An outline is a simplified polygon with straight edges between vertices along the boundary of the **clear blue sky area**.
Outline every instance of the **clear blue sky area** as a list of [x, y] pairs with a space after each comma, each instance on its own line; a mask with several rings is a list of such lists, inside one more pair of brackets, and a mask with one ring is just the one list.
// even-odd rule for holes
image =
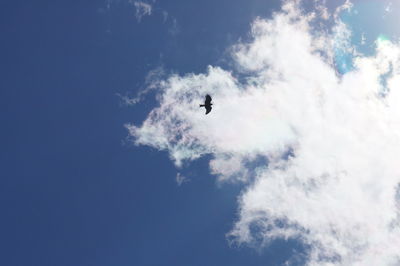
[[[151, 95], [138, 105], [130, 107], [122, 106], [118, 94], [134, 94], [142, 88], [147, 72], [162, 64], [167, 71], [180, 73], [203, 72], [209, 64], [216, 65], [230, 64], [223, 60], [225, 49], [240, 38], [247, 39], [250, 22], [257, 16], [267, 17], [280, 6], [280, 1], [244, 0], [188, 0], [184, 1], [156, 0], [152, 16], [143, 17], [140, 23], [136, 20], [134, 7], [123, 0], [111, 2], [109, 9], [105, 0], [77, 1], [64, 0], [34, 1], [13, 0], [0, 2], [0, 31], [2, 35], [0, 45], [1, 156], [0, 201], [0, 266], [65, 266], [216, 265], [280, 265], [296, 252], [301, 253], [303, 249], [294, 242], [277, 241], [262, 251], [246, 247], [230, 247], [225, 235], [230, 231], [236, 218], [237, 198], [241, 187], [237, 185], [216, 186], [215, 177], [209, 176], [207, 157], [179, 171], [191, 180], [179, 187], [175, 181], [177, 170], [164, 152], [159, 152], [146, 147], [135, 147], [125, 141], [128, 134], [123, 125], [130, 122], [139, 123], [156, 104]], [[162, 11], [168, 11], [168, 18], [164, 23]], [[175, 18], [177, 22], [176, 32], [171, 32]]]

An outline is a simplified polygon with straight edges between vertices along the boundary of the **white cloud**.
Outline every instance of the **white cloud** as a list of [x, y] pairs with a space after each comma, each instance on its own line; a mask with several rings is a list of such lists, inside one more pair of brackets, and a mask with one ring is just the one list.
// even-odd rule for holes
[[324, 0], [314, 0], [315, 4], [315, 10], [320, 14], [318, 14], [322, 19], [327, 20], [330, 18], [330, 14], [328, 8], [326, 6], [326, 1]]
[[[335, 38], [324, 31], [311, 33], [313, 16], [302, 14], [296, 2], [288, 0], [282, 10], [268, 20], [258, 19], [252, 25], [252, 42], [238, 44], [232, 49], [233, 57], [241, 76], [240, 82], [230, 71], [210, 66], [206, 74], [173, 75], [161, 82], [158, 98], [160, 105], [151, 112], [141, 126], [126, 125], [138, 145], [149, 145], [161, 150], [167, 150], [178, 167], [185, 161], [193, 160], [211, 153], [210, 171], [222, 181], [241, 181], [248, 185], [239, 199], [239, 216], [228, 237], [239, 243], [251, 243], [260, 238], [265, 245], [278, 238], [294, 238], [309, 246], [308, 265], [398, 265], [400, 261], [400, 198], [399, 194], [400, 170], [398, 162], [400, 147], [400, 45], [386, 41], [377, 41], [376, 56], [357, 55], [354, 62], [355, 68], [340, 77], [333, 65], [332, 50], [335, 46]], [[207, 117], [198, 107], [207, 92], [213, 96], [213, 111]], [[387, 88], [382, 88], [382, 78], [386, 79]], [[268, 163], [263, 163], [257, 158], [265, 158]], [[352, 5], [348, 0], [345, 8]]]
[[136, 14], [135, 15], [138, 22], [140, 22], [142, 18], [142, 17], [153, 14], [152, 13], [152, 5], [148, 3], [140, 1], [134, 1], [130, 0], [130, 2], [134, 5], [136, 10]]
[[352, 2], [350, 0], [346, 0], [344, 4], [338, 7], [335, 12], [334, 15], [336, 18], [341, 12], [345, 11], [349, 12], [353, 7], [354, 6]]

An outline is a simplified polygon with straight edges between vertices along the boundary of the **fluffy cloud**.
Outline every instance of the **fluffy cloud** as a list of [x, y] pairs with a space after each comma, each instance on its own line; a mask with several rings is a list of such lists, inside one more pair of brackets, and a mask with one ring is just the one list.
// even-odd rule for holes
[[[400, 168], [398, 162], [400, 150], [400, 45], [386, 41], [376, 41], [376, 55], [368, 57], [355, 53], [354, 68], [343, 75], [339, 75], [334, 64], [334, 51], [338, 47], [337, 37], [350, 38], [347, 30], [337, 20], [333, 31], [317, 30], [314, 22], [318, 17], [318, 13], [303, 14], [296, 0], [284, 3], [283, 9], [268, 20], [258, 19], [253, 22], [250, 42], [236, 44], [231, 51], [238, 73], [210, 66], [205, 74], [173, 75], [159, 83], [158, 107], [152, 110], [141, 126], [126, 125], [136, 145], [147, 145], [167, 151], [177, 166], [205, 155], [212, 155], [210, 171], [222, 181], [240, 181], [247, 185], [239, 199], [239, 216], [228, 238], [239, 243], [255, 243], [265, 245], [277, 238], [300, 240], [308, 248], [308, 265], [398, 265], [400, 261]], [[211, 114], [205, 116], [199, 105], [207, 93], [212, 94], [214, 105]], [[323, 19], [336, 19], [320, 9], [324, 12]], [[343, 42], [346, 50], [349, 43]]]

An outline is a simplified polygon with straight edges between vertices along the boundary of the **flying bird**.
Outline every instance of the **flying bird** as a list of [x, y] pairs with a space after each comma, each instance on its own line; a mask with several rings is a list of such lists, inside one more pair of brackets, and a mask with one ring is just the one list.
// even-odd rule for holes
[[212, 108], [212, 102], [211, 104], [212, 99], [210, 95], [207, 94], [205, 98], [205, 102], [204, 104], [200, 104], [200, 107], [205, 107], [206, 111], [205, 115], [206, 114], [207, 114], [211, 112]]

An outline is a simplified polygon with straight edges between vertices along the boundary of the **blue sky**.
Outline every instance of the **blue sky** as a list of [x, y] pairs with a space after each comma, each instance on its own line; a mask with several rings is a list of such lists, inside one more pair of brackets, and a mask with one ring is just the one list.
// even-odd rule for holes
[[[159, 151], [157, 146], [150, 147], [134, 145], [124, 125], [128, 123], [139, 125], [147, 118], [150, 111], [162, 104], [156, 100], [154, 92], [150, 92], [136, 105], [126, 106], [119, 95], [133, 97], [147, 86], [145, 80], [149, 72], [162, 66], [166, 78], [173, 74], [206, 73], [208, 64], [235, 71], [228, 48], [240, 41], [250, 41], [251, 24], [256, 17], [270, 18], [272, 12], [280, 10], [280, 1], [243, 0], [233, 1], [147, 1], [152, 7], [151, 14], [142, 16], [139, 21], [134, 4], [128, 1], [71, 1], [4, 1], [0, 4], [1, 50], [1, 135], [0, 224], [0, 264], [11, 266], [40, 265], [79, 265], [114, 266], [143, 265], [281, 265], [290, 259], [293, 265], [304, 265], [308, 245], [293, 238], [278, 238], [265, 247], [247, 242], [230, 244], [226, 236], [241, 218], [239, 198], [248, 184], [239, 182], [221, 183], [217, 181], [218, 174], [211, 174], [209, 162], [217, 155], [208, 153], [178, 169], [171, 160], [170, 150]], [[364, 31], [371, 46], [378, 34], [397, 35], [397, 29], [390, 27], [395, 16], [390, 16], [379, 27]], [[367, 21], [346, 15], [342, 21], [359, 29]], [[179, 186], [176, 181], [177, 172], [189, 180]], [[367, 6], [360, 6], [360, 12], [375, 14]]]
[[[246, 32], [252, 17], [268, 12], [271, 7], [256, 3], [236, 2], [221, 22], [217, 11], [227, 5], [226, 1], [215, 5], [213, 1], [185, 1], [185, 6], [173, 1], [157, 4], [158, 10], [165, 10], [178, 21], [180, 30], [176, 36], [169, 36], [170, 18], [165, 24], [160, 11], [137, 24], [134, 7], [122, 1], [111, 4], [108, 10], [105, 1], [6, 1], [1, 4], [2, 52], [1, 105], [2, 129], [2, 175], [0, 188], [2, 251], [0, 265], [150, 265], [259, 265], [266, 261], [283, 261], [290, 252], [281, 249], [279, 244], [264, 256], [251, 249], [230, 249], [224, 235], [230, 228], [236, 213], [235, 198], [240, 189], [236, 187], [216, 187], [213, 179], [204, 169], [208, 165], [199, 163], [190, 169], [191, 181], [180, 188], [175, 182], [176, 170], [165, 155], [149, 149], [123, 144], [127, 134], [124, 123], [141, 120], [154, 103], [150, 98], [138, 107], [130, 108], [121, 106], [117, 93], [123, 94], [139, 90], [148, 71], [162, 63], [169, 69], [180, 72], [201, 71], [210, 63], [218, 61], [224, 49], [230, 42]], [[220, 22], [218, 28], [208, 27], [213, 23]]]

